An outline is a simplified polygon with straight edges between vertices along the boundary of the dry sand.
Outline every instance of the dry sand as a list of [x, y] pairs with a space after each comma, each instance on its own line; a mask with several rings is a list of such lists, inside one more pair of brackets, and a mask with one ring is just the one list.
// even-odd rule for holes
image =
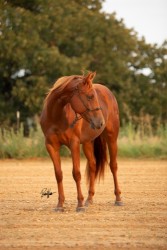
[[[110, 171], [107, 172], [104, 182], [96, 185], [96, 192], [94, 200], [94, 204], [83, 213], [76, 213], [76, 190], [74, 181], [72, 177], [72, 167], [70, 159], [63, 159], [62, 164], [64, 176], [64, 186], [66, 198], [65, 209], [64, 213], [56, 213], [54, 209], [57, 203], [57, 189], [54, 174], [53, 166], [50, 160], [8, 160], [0, 161], [0, 183], [1, 211], [0, 226], [1, 230], [0, 235], [0, 250], [11, 249], [29, 249], [33, 250], [54, 249], [71, 249], [75, 250], [92, 249], [102, 250], [107, 249], [167, 249], [167, 161], [130, 160], [119, 160], [119, 180], [122, 191], [122, 197], [124, 202], [124, 206], [118, 207], [114, 206], [113, 181]], [[81, 162], [82, 176], [82, 186], [85, 199], [87, 195], [87, 188], [84, 177], [84, 172], [86, 163], [83, 159]], [[56, 192], [48, 198], [45, 195], [42, 199], [40, 193], [43, 188], [51, 188], [52, 192]]]

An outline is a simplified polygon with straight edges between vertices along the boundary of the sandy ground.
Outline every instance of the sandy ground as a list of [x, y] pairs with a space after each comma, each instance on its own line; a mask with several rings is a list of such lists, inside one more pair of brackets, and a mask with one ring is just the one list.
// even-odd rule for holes
[[[56, 213], [54, 209], [57, 202], [57, 192], [54, 173], [52, 164], [50, 160], [26, 160], [22, 161], [14, 160], [8, 160], [0, 161], [0, 196], [1, 201], [0, 208], [1, 212], [0, 225], [1, 230], [0, 235], [0, 250], [11, 249], [29, 249], [33, 250], [54, 249], [74, 249], [72, 250], [95, 249], [99, 250], [106, 249], [167, 249], [167, 161], [119, 160], [119, 180], [122, 191], [122, 195], [124, 202], [124, 206], [120, 207], [114, 206], [113, 182], [111, 172], [107, 172], [104, 182], [97, 184], [94, 204], [83, 213], [76, 213], [76, 188], [71, 174], [72, 168], [70, 159], [63, 159], [62, 164], [64, 175], [64, 185], [66, 197], [65, 210], [63, 213]], [[82, 185], [85, 199], [87, 195], [87, 189], [84, 178], [85, 160], [81, 160], [82, 176]], [[42, 199], [40, 193], [43, 188], [51, 188], [51, 191], [56, 193], [48, 198], [45, 195]]]

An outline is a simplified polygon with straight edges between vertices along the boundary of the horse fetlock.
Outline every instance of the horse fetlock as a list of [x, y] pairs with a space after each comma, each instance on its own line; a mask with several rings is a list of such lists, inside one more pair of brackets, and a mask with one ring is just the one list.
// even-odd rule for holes
[[77, 197], [78, 201], [78, 207], [82, 207], [83, 206], [84, 198], [83, 196], [79, 196], [81, 197]]
[[79, 201], [82, 202], [84, 201], [84, 197], [83, 196], [79, 196], [77, 197], [78, 203]]
[[58, 206], [63, 206], [63, 205], [65, 201], [65, 197], [59, 197], [58, 200]]
[[120, 196], [121, 192], [121, 190], [119, 189], [117, 190], [115, 190], [114, 193], [116, 196]]
[[92, 199], [88, 198], [85, 202], [85, 206], [87, 207], [91, 205], [93, 205], [93, 199], [91, 198]]
[[93, 197], [95, 193], [95, 191], [91, 190], [88, 192], [89, 196], [89, 197]]

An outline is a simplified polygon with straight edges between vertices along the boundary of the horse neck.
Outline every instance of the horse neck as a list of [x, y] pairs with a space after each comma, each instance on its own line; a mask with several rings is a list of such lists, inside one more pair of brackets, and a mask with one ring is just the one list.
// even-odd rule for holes
[[70, 98], [71, 94], [72, 96], [72, 91], [61, 91], [53, 90], [53, 92], [51, 93], [49, 98], [46, 103], [48, 116], [56, 118], [57, 116], [58, 120], [61, 116], [64, 106], [69, 102]]

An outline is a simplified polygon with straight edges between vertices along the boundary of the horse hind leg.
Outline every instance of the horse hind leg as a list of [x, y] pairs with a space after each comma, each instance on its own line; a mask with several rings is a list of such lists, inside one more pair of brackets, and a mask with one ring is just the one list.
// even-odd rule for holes
[[87, 170], [86, 168], [87, 174], [87, 179], [89, 186], [88, 195], [87, 199], [85, 203], [85, 206], [89, 206], [89, 205], [93, 204], [93, 197], [95, 193], [95, 180], [96, 164], [96, 160], [94, 154], [94, 150], [92, 141], [87, 143], [83, 144], [83, 150], [85, 155], [87, 159]]
[[112, 139], [110, 140], [108, 140], [108, 146], [110, 157], [110, 167], [113, 177], [115, 190], [114, 191], [116, 197], [115, 204], [116, 205], [120, 206], [123, 205], [121, 198], [121, 191], [119, 187], [117, 173], [118, 168], [117, 165], [117, 143], [116, 141], [112, 141]]

